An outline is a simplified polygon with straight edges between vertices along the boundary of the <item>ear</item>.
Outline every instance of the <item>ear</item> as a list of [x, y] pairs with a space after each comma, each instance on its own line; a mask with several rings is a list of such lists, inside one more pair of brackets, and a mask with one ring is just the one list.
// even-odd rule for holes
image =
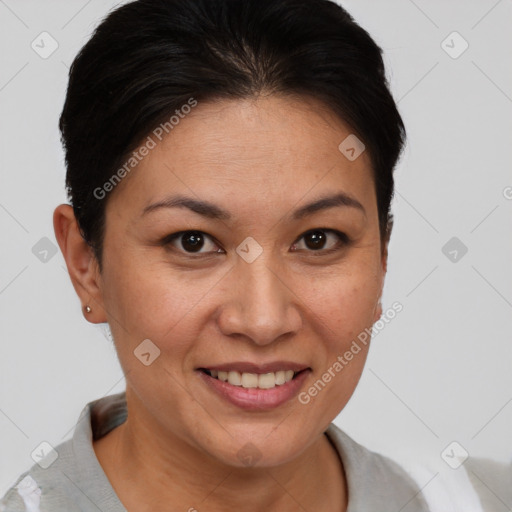
[[376, 305], [373, 322], [374, 323], [378, 321], [382, 315], [382, 306], [381, 299], [384, 285], [385, 277], [387, 272], [388, 252], [388, 246], [390, 238], [393, 225], [393, 219], [392, 215], [390, 215], [385, 235], [382, 241], [381, 254], [381, 280], [379, 298], [378, 304]]
[[[67, 265], [68, 272], [75, 290], [82, 304], [82, 311], [86, 319], [92, 323], [102, 323], [107, 321], [103, 305], [102, 282], [98, 262], [91, 247], [87, 243], [81, 233], [72, 208], [69, 204], [61, 204], [54, 210], [53, 221], [55, 235]], [[85, 311], [86, 306], [91, 308], [90, 312]]]

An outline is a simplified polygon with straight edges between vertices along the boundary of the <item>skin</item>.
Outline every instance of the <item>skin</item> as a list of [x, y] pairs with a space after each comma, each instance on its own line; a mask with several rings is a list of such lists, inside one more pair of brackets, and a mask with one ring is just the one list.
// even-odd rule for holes
[[[382, 313], [380, 299], [386, 271], [387, 245], [381, 241], [372, 169], [367, 151], [351, 163], [337, 148], [352, 131], [325, 106], [313, 99], [270, 95], [244, 100], [228, 100], [200, 104], [171, 131], [108, 196], [102, 273], [89, 247], [81, 237], [70, 205], [60, 205], [54, 212], [55, 233], [83, 307], [90, 305], [93, 312], [84, 314], [91, 323], [109, 322], [127, 385], [128, 420], [94, 443], [94, 452], [127, 510], [149, 511], [154, 509], [228, 511], [347, 510], [347, 484], [341, 460], [323, 432], [348, 402], [363, 371], [367, 346], [305, 406], [295, 399], [268, 411], [245, 411], [225, 401], [206, 387], [195, 369], [235, 361], [264, 362], [280, 360], [299, 362], [311, 368], [301, 391], [307, 390], [350, 346], [359, 333], [372, 326]], [[184, 208], [162, 208], [141, 216], [144, 207], [177, 193], [212, 202], [232, 213], [232, 220], [211, 220]], [[347, 206], [324, 209], [297, 221], [287, 219], [293, 210], [322, 196], [342, 191], [361, 202], [365, 212]], [[166, 247], [159, 242], [168, 234], [194, 229], [207, 234], [199, 256], [178, 238]], [[340, 230], [352, 240], [345, 246], [328, 230], [324, 246], [316, 250], [306, 244], [305, 231], [322, 228]], [[134, 349], [147, 338], [159, 347], [161, 354], [150, 366], [144, 366], [133, 354]], [[264, 252], [249, 264], [234, 251], [247, 236], [254, 237]], [[261, 458], [254, 466], [246, 467], [236, 454], [249, 442], [256, 446]], [[340, 250], [326, 254], [334, 246]]]

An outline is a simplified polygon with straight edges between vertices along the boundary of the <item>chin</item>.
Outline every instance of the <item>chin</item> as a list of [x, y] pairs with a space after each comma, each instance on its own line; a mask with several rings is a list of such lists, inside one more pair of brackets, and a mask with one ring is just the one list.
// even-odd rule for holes
[[255, 431], [253, 425], [251, 429], [242, 430], [231, 436], [224, 431], [222, 446], [217, 445], [208, 447], [209, 454], [227, 466], [242, 468], [267, 468], [276, 467], [290, 462], [297, 458], [309, 445], [303, 434], [294, 433], [284, 428], [281, 433], [275, 425], [258, 435], [251, 435], [251, 431]]

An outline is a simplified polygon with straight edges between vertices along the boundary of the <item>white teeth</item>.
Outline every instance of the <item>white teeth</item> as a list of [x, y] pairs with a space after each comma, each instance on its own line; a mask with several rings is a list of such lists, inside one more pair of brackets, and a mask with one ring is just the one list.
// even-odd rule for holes
[[242, 387], [247, 388], [254, 388], [258, 387], [258, 376], [257, 374], [249, 373], [242, 373], [241, 376], [241, 383]]
[[258, 382], [258, 387], [264, 389], [274, 388], [276, 383], [275, 373], [265, 373], [267, 374], [263, 374], [259, 375]]
[[228, 381], [231, 385], [240, 386], [242, 385], [242, 381], [241, 374], [238, 372], [234, 371], [230, 371], [229, 373], [228, 371]]
[[263, 374], [247, 373], [241, 373], [237, 371], [223, 371], [211, 370], [210, 373], [212, 377], [235, 386], [240, 386], [246, 388], [270, 389], [284, 384], [292, 380], [294, 376], [294, 370], [282, 370], [275, 372], [271, 372]]
[[285, 371], [279, 371], [275, 373], [275, 384], [277, 385], [281, 385], [285, 383], [286, 382]]

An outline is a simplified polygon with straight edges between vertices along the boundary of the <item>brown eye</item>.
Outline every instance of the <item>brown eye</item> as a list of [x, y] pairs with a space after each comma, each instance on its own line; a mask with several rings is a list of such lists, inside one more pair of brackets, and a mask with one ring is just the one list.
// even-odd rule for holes
[[[176, 249], [188, 253], [198, 253], [202, 254], [210, 252], [222, 252], [219, 250], [215, 250], [215, 248], [219, 249], [219, 247], [215, 244], [210, 236], [200, 231], [183, 231], [168, 236], [164, 239], [163, 244], [172, 246]], [[208, 248], [208, 244], [214, 249], [212, 250], [201, 251], [206, 246]]]
[[[304, 239], [305, 250], [309, 252], [317, 252], [328, 253], [340, 249], [348, 244], [349, 240], [346, 234], [343, 233], [336, 230], [328, 229], [315, 229], [307, 232], [301, 236], [300, 240]], [[293, 244], [293, 250], [303, 249], [298, 242]]]
[[306, 246], [310, 249], [316, 250], [324, 248], [326, 243], [327, 239], [325, 232], [321, 231], [314, 231], [305, 236], [305, 240]]
[[180, 239], [183, 248], [188, 252], [188, 251], [192, 252], [196, 252], [200, 251], [204, 244], [204, 237], [201, 233], [197, 232], [190, 232], [182, 235]]

